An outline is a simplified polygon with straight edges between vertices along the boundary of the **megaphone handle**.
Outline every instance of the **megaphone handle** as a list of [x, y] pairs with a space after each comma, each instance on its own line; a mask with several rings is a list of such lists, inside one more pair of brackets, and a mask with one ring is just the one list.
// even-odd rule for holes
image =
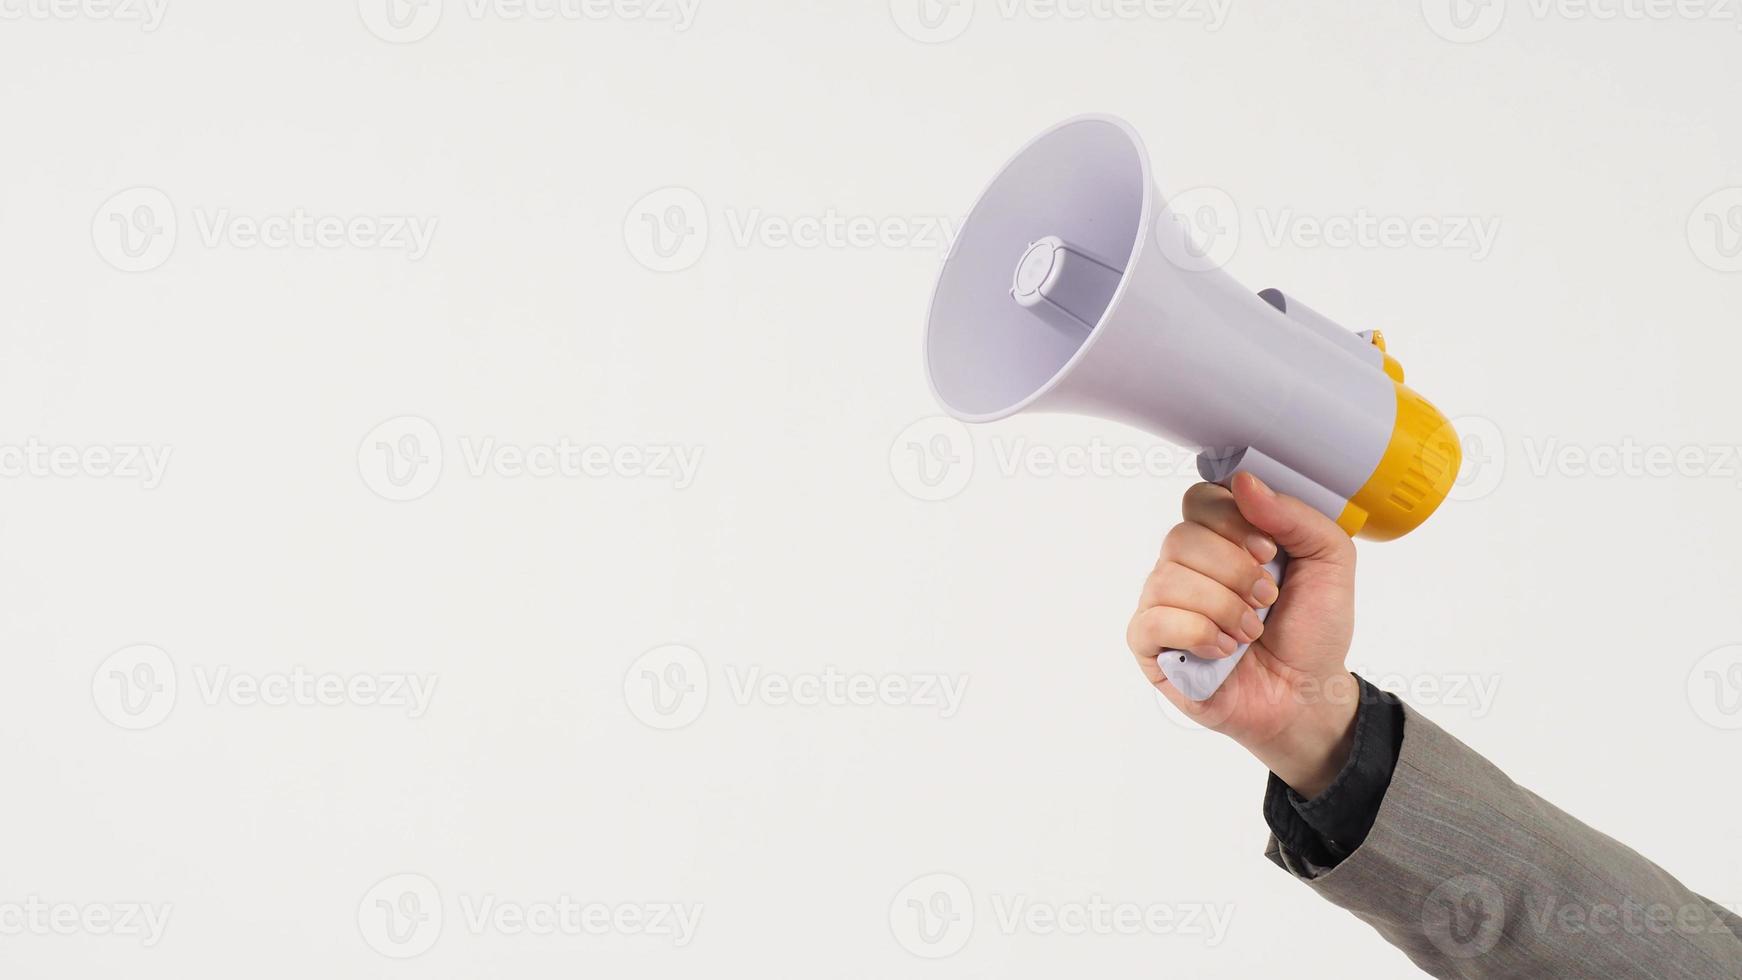
[[[1229, 656], [1218, 659], [1203, 658], [1185, 651], [1168, 649], [1163, 651], [1159, 658], [1160, 669], [1170, 682], [1191, 701], [1204, 701], [1214, 694], [1248, 651], [1250, 644], [1242, 644]], [[1278, 586], [1282, 584], [1289, 557], [1279, 550], [1275, 558], [1264, 566]], [[1262, 622], [1268, 618], [1270, 606], [1256, 611], [1258, 617]]]

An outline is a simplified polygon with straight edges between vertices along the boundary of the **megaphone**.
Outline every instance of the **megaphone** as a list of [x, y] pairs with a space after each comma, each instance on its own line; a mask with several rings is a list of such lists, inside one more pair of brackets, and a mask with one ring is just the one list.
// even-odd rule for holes
[[[1122, 422], [1196, 451], [1203, 479], [1225, 483], [1242, 470], [1318, 509], [1349, 534], [1376, 540], [1395, 539], [1420, 525], [1446, 497], [1456, 478], [1462, 456], [1458, 436], [1441, 412], [1409, 387], [1379, 332], [1353, 333], [1279, 291], [1250, 292], [1205, 257], [1203, 243], [1161, 195], [1141, 139], [1127, 122], [1107, 115], [1067, 119], [1034, 139], [1002, 168], [970, 212], [940, 270], [924, 339], [926, 370], [933, 393], [947, 412], [965, 422], [988, 423], [1025, 411], [1084, 414]], [[1207, 700], [1247, 652], [1244, 644], [1225, 659], [1208, 659], [1171, 649], [1158, 658], [1167, 679], [1191, 700]], [[1281, 554], [1267, 569], [1282, 584], [1287, 557]]]

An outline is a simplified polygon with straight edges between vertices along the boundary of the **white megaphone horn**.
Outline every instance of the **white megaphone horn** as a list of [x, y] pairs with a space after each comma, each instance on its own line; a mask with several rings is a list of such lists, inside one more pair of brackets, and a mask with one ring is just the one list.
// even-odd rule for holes
[[[924, 343], [927, 372], [935, 397], [952, 416], [968, 422], [992, 422], [1022, 411], [1066, 412], [1115, 419], [1200, 452], [1198, 469], [1206, 480], [1225, 483], [1242, 470], [1311, 505], [1352, 534], [1383, 541], [1409, 532], [1433, 513], [1456, 479], [1462, 453], [1456, 432], [1435, 407], [1403, 384], [1403, 373], [1377, 332], [1353, 333], [1273, 289], [1256, 295], [1201, 257], [1182, 217], [1169, 209], [1154, 181], [1146, 152], [1134, 129], [1118, 117], [1087, 116], [1065, 121], [1029, 143], [994, 178], [960, 230], [937, 282]], [[1166, 651], [1159, 660], [1167, 679], [1194, 701], [1211, 697], [1248, 649], [1243, 645], [1230, 657], [1208, 660], [1182, 651]], [[1266, 567], [1282, 583], [1286, 555]]]

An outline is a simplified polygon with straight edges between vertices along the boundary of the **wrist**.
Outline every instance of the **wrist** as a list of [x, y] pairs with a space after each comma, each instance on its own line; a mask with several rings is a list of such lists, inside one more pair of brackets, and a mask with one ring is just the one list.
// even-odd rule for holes
[[1300, 709], [1288, 725], [1267, 739], [1242, 745], [1256, 758], [1300, 796], [1311, 800], [1324, 792], [1346, 764], [1352, 751], [1354, 729], [1360, 701], [1359, 681], [1346, 670], [1329, 678], [1314, 682], [1311, 692], [1303, 689], [1296, 694]]

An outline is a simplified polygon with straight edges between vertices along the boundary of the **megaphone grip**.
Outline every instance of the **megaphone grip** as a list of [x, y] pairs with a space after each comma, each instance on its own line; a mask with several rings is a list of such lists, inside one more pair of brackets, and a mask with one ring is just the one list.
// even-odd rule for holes
[[[1159, 665], [1167, 680], [1191, 701], [1205, 701], [1216, 692], [1247, 652], [1250, 644], [1242, 644], [1229, 656], [1218, 659], [1203, 658], [1182, 650], [1166, 650], [1159, 656]], [[1289, 557], [1279, 550], [1277, 557], [1263, 566], [1278, 586], [1282, 584]], [[1267, 619], [1269, 606], [1256, 612], [1261, 622]]]

